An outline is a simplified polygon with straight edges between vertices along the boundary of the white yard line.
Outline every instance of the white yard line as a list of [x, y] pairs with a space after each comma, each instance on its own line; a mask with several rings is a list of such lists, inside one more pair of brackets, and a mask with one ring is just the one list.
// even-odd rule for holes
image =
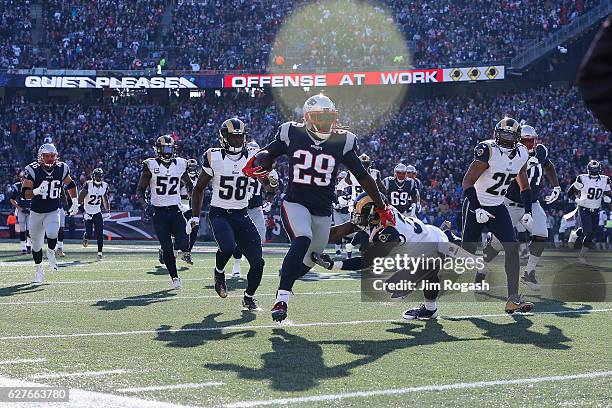
[[131, 393], [160, 391], [164, 390], [185, 389], [199, 388], [224, 385], [224, 382], [207, 382], [203, 383], [193, 383], [177, 384], [167, 385], [151, 386], [139, 387], [121, 388], [114, 390], [117, 392]]
[[[113, 332], [102, 332], [80, 333], [30, 335], [8, 336], [0, 337], [0, 341], [13, 340], [44, 339], [57, 339], [81, 337], [94, 337], [117, 336], [170, 333], [207, 332], [214, 331], [237, 330], [252, 330], [276, 328], [296, 328], [345, 326], [371, 324], [391, 323], [404, 322], [404, 320], [398, 319], [384, 319], [380, 320], [361, 320], [334, 322], [289, 323], [262, 325], [243, 325], [191, 328], [185, 328], [154, 330], [144, 330]], [[575, 313], [580, 314], [587, 314], [601, 312], [611, 312], [612, 308], [605, 309], [593, 309], [565, 310], [541, 312], [533, 313], [529, 315], [571, 314]], [[507, 314], [482, 314], [484, 315], [462, 316], [448, 316], [443, 318], [449, 320], [456, 320], [473, 318], [496, 317], [507, 317], [512, 316]]]
[[50, 379], [66, 378], [75, 377], [94, 377], [110, 375], [117, 374], [125, 374], [134, 370], [115, 369], [117, 370], [93, 371], [80, 372], [64, 373], [46, 373], [36, 374], [29, 376], [29, 380]]
[[41, 363], [46, 362], [46, 358], [37, 358], [35, 359], [22, 359], [6, 360], [0, 361], [0, 365], [11, 365], [18, 364], [37, 363]]
[[[77, 299], [51, 300], [30, 301], [0, 302], [0, 305], [22, 305], [45, 304], [72, 304], [112, 302], [131, 302], [154, 301], [161, 301], [193, 299], [202, 299], [219, 298], [219, 295], [196, 295], [192, 296], [178, 296], [156, 297], [119, 298], [85, 299], [81, 300]], [[297, 296], [303, 296], [336, 295], [361, 293], [360, 289], [350, 291], [339, 291], [317, 292], [301, 292], [297, 293]], [[257, 294], [256, 297], [273, 297], [277, 295], [269, 292], [269, 294]], [[242, 297], [242, 291], [238, 294]]]
[[[187, 406], [144, 399], [83, 390], [74, 388], [70, 388], [69, 393], [69, 402], [63, 402], [55, 404], [43, 404], [38, 402], [11, 404], [10, 406], [25, 408], [39, 408], [43, 406], [55, 406], [63, 408], [106, 408], [110, 407], [117, 408], [194, 408]], [[0, 386], [5, 387], [45, 387], [45, 384], [19, 380], [4, 377], [0, 377]]]
[[440, 385], [430, 385], [404, 388], [351, 392], [334, 394], [265, 400], [242, 401], [223, 405], [227, 408], [244, 408], [271, 405], [280, 405], [310, 403], [328, 401], [339, 401], [351, 398], [364, 398], [378, 396], [389, 396], [400, 395], [418, 392], [438, 392], [443, 391], [468, 389], [502, 385], [527, 385], [540, 383], [603, 378], [612, 376], [612, 371], [607, 371], [603, 372], [594, 372], [579, 374], [527, 378], [507, 380], [484, 381], [467, 383], [459, 383]]

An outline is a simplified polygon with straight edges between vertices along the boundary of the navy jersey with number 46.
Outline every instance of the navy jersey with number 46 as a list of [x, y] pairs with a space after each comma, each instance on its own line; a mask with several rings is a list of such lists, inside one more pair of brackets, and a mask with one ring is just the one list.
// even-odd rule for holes
[[273, 142], [264, 148], [269, 151], [272, 158], [287, 154], [289, 164], [289, 181], [285, 194], [285, 200], [303, 205], [315, 216], [330, 216], [335, 195], [334, 189], [338, 168], [340, 163], [344, 164], [358, 179], [368, 175], [355, 152], [357, 147], [356, 136], [352, 133], [344, 130], [336, 131], [325, 141], [320, 141], [310, 136], [303, 123], [287, 122], [280, 126]]
[[33, 182], [33, 188], [39, 187], [44, 180], [48, 181], [49, 185], [48, 191], [42, 195], [35, 195], [31, 201], [31, 211], [38, 213], [48, 213], [56, 210], [62, 206], [62, 197], [63, 181], [70, 174], [68, 166], [64, 163], [59, 161], [49, 171], [45, 170], [38, 162], [31, 163], [25, 167], [26, 174], [26, 178]]

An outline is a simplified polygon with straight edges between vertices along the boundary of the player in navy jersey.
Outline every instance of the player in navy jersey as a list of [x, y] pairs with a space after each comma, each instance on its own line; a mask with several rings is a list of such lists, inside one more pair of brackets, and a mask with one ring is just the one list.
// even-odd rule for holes
[[[332, 205], [335, 194], [335, 180], [339, 165], [344, 164], [367, 193], [374, 198], [374, 203], [383, 225], [394, 224], [393, 214], [383, 201], [375, 181], [364, 168], [358, 157], [356, 136], [338, 125], [338, 112], [330, 99], [322, 94], [308, 98], [303, 107], [304, 123], [288, 122], [280, 126], [273, 141], [264, 148], [268, 153], [271, 160], [283, 155], [288, 156], [289, 166], [289, 180], [281, 210], [281, 219], [291, 241], [291, 245], [283, 261], [280, 282], [275, 303], [272, 310], [273, 321], [283, 321], [287, 316], [287, 304], [295, 281], [309, 271], [314, 265], [310, 254], [322, 252], [327, 243], [331, 226]], [[257, 156], [254, 156], [243, 169], [244, 174], [250, 177], [267, 177], [267, 170], [254, 163]]]
[[23, 255], [31, 252], [31, 245], [28, 227], [29, 223], [31, 200], [25, 199], [22, 190], [24, 181], [26, 177], [25, 171], [21, 171], [19, 174], [20, 181], [14, 184], [10, 198], [11, 205], [15, 208], [17, 219], [20, 229], [20, 234], [21, 254]]
[[[386, 177], [383, 181], [383, 185], [385, 188], [387, 201], [398, 210], [401, 214], [414, 216], [420, 204], [420, 198], [416, 180], [407, 177], [407, 166], [399, 162], [394, 169], [394, 176]], [[412, 208], [414, 208], [414, 213], [410, 213]]]
[[[545, 174], [553, 188], [552, 193], [544, 199], [547, 204], [552, 204], [559, 197], [561, 190], [554, 165], [549, 159], [548, 150], [545, 145], [536, 143], [538, 136], [534, 128], [525, 124], [521, 128], [521, 142], [527, 149], [529, 153], [529, 158], [527, 162], [527, 175], [531, 191], [531, 206], [532, 222], [524, 225], [520, 221], [525, 213], [525, 207], [522, 201], [519, 186], [516, 180], [512, 180], [505, 197], [505, 203], [513, 224], [517, 229], [522, 226], [531, 234], [532, 241], [529, 245], [529, 258], [526, 270], [521, 277], [521, 282], [525, 284], [534, 290], [539, 290], [539, 284], [534, 271], [548, 239], [547, 216], [538, 200], [540, 194], [542, 178]], [[489, 233], [486, 246], [484, 250], [485, 256], [485, 261], [489, 262], [501, 251], [502, 245], [494, 235]]]
[[38, 160], [25, 167], [26, 177], [23, 182], [24, 199], [31, 199], [31, 207], [29, 225], [32, 242], [32, 254], [36, 266], [35, 283], [41, 283], [44, 277], [44, 273], [42, 265], [42, 248], [46, 234], [48, 247], [47, 256], [52, 271], [58, 271], [55, 253], [60, 224], [60, 216], [59, 211], [61, 204], [61, 195], [64, 184], [68, 189], [68, 193], [72, 200], [72, 205], [69, 210], [69, 216], [78, 213], [77, 196], [77, 187], [70, 175], [70, 170], [66, 164], [58, 160], [58, 153], [56, 147], [52, 144], [43, 144], [38, 151]]

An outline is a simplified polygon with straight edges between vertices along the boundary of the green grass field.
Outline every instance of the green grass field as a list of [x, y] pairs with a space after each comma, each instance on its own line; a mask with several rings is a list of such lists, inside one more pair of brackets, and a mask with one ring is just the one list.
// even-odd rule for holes
[[[292, 402], [298, 406], [457, 406], [612, 406], [612, 324], [612, 303], [572, 303], [536, 298], [536, 313], [528, 316], [505, 316], [502, 302], [440, 302], [441, 319], [428, 322], [408, 322], [401, 319], [402, 310], [416, 303], [368, 303], [360, 301], [360, 280], [351, 274], [320, 275], [296, 283], [289, 310], [289, 321], [282, 324], [273, 323], [269, 312], [278, 283], [277, 271], [282, 260], [282, 247], [265, 254], [266, 270], [257, 298], [263, 310], [254, 314], [241, 311], [240, 300], [246, 280], [228, 280], [230, 297], [219, 299], [212, 288], [213, 247], [198, 246], [192, 267], [178, 261], [184, 289], [173, 291], [166, 270], [158, 265], [156, 246], [112, 242], [102, 263], [95, 262], [95, 249], [68, 243], [58, 273], [47, 272], [45, 284], [33, 287], [33, 263], [30, 256], [13, 255], [18, 244], [0, 244], [0, 387], [17, 380], [29, 383], [68, 386], [75, 389], [103, 393], [102, 402], [74, 400], [73, 406], [146, 406], [145, 400], [155, 401], [149, 406], [162, 406], [162, 402], [186, 406], [285, 406]], [[554, 267], [554, 258], [544, 258], [542, 268]], [[83, 392], [81, 398], [101, 395]], [[243, 277], [248, 265], [243, 262]]]

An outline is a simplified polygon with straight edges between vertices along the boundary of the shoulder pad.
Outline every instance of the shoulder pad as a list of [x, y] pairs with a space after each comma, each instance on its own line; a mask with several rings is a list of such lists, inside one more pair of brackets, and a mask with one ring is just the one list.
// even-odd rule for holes
[[288, 147], [289, 143], [289, 131], [291, 127], [304, 127], [304, 125], [296, 122], [285, 122], [279, 126], [276, 136], [276, 139], [281, 141], [284, 142]]
[[484, 142], [481, 142], [475, 147], [474, 152], [474, 159], [486, 162], [488, 162], [491, 157], [491, 147], [492, 145], [489, 140]]
[[374, 234], [372, 238], [372, 242], [384, 243], [395, 242], [401, 242], [401, 238], [399, 232], [395, 227], [391, 226], [387, 226], [387, 227], [380, 229]]
[[305, 126], [303, 122], [300, 122], [293, 121], [289, 122], [284, 123], [286, 124], [288, 123], [291, 124], [291, 126], [298, 127], [303, 127]]
[[348, 132], [347, 130], [345, 135], [346, 139], [343, 151], [343, 155], [356, 148], [357, 143], [356, 139], [356, 135], [349, 131]]

